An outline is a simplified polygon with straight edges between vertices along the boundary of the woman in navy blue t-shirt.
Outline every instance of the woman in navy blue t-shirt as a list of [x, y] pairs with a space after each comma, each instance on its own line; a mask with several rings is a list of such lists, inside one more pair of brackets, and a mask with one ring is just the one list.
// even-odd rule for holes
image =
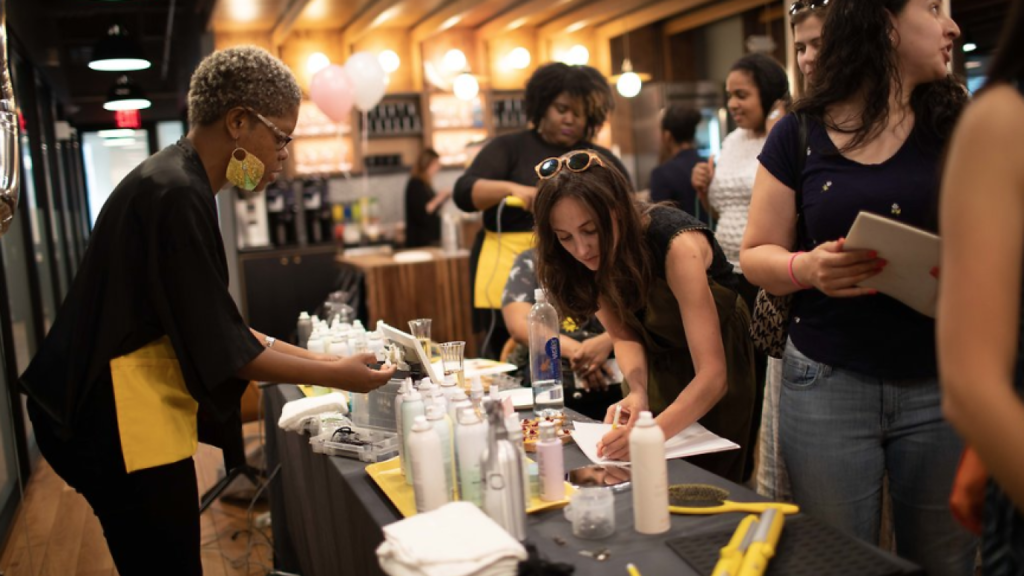
[[[747, 279], [774, 294], [794, 294], [779, 411], [779, 440], [796, 501], [808, 512], [875, 544], [879, 540], [883, 480], [888, 475], [898, 553], [922, 566], [932, 576], [969, 574], [973, 565], [975, 540], [955, 522], [946, 504], [962, 444], [942, 415], [937, 377], [934, 322], [897, 301], [857, 285], [886, 267], [885, 254], [844, 249], [844, 239], [859, 211], [873, 212], [916, 227], [934, 228], [940, 152], [967, 97], [962, 87], [947, 76], [947, 67], [959, 29], [935, 0], [832, 0], [822, 33], [823, 45], [808, 95], [793, 108], [807, 118], [807, 149], [800, 149], [799, 120], [793, 115], [778, 122], [762, 152], [740, 258]], [[796, 189], [801, 190], [801, 234], [797, 233]]]

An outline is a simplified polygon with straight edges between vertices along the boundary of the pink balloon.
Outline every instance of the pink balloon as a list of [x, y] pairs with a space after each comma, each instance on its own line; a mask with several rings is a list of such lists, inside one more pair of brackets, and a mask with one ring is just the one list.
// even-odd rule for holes
[[343, 67], [338, 65], [329, 65], [316, 73], [313, 77], [310, 88], [310, 95], [312, 100], [325, 115], [335, 122], [347, 122], [350, 118], [350, 113], [354, 102], [355, 94], [354, 87], [348, 75]]

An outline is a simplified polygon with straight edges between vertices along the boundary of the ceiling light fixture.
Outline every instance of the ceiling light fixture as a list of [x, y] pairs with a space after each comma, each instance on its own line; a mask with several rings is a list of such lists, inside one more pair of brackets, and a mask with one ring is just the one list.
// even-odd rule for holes
[[589, 61], [589, 50], [584, 46], [580, 44], [576, 44], [571, 47], [565, 57], [565, 63], [572, 65], [586, 65]]
[[387, 74], [394, 73], [400, 66], [401, 60], [397, 53], [392, 50], [388, 49], [378, 53], [378, 60], [381, 66]]
[[460, 49], [454, 48], [447, 51], [444, 55], [442, 63], [445, 70], [449, 72], [456, 72], [463, 71], [467, 65], [467, 59], [464, 53]]
[[88, 68], [99, 71], [131, 71], [147, 69], [151, 67], [151, 63], [145, 56], [140, 45], [132, 38], [128, 34], [124, 27], [114, 23], [97, 43], [94, 48], [91, 60], [88, 64]]
[[453, 83], [453, 91], [456, 97], [465, 101], [469, 101], [475, 98], [479, 92], [479, 84], [477, 80], [472, 74], [466, 73], [462, 73], [457, 76]]
[[311, 77], [321, 70], [331, 65], [329, 57], [321, 52], [314, 52], [307, 57], [306, 70]]
[[103, 108], [109, 111], [146, 109], [151, 107], [152, 103], [138, 86], [130, 81], [126, 75], [122, 75], [117, 80], [108, 93], [107, 101], [104, 103]]
[[968, 42], [963, 45], [962, 51], [966, 53], [972, 52], [976, 50], [977, 50], [977, 44], [973, 42]]
[[508, 66], [517, 70], [522, 70], [529, 67], [531, 60], [531, 54], [525, 47], [516, 47], [506, 56]]
[[629, 33], [627, 32], [624, 39], [624, 48], [625, 56], [621, 68], [621, 74], [612, 78], [620, 95], [626, 98], [632, 98], [639, 94], [643, 82], [651, 79], [650, 75], [646, 74], [639, 74], [633, 71], [633, 67], [629, 55]]
[[128, 138], [136, 136], [136, 131], [132, 129], [108, 129], [106, 130], [98, 130], [97, 135], [102, 138]]
[[462, 17], [460, 15], [456, 15], [448, 18], [442, 23], [440, 27], [440, 31], [446, 30], [454, 26], [460, 22]]

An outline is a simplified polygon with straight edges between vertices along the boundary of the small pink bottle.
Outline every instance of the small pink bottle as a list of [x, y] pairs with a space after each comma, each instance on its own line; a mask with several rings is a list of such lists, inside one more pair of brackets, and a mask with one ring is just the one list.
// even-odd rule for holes
[[539, 439], [536, 445], [536, 451], [538, 459], [540, 491], [540, 500], [545, 501], [559, 501], [565, 499], [564, 470], [564, 449], [562, 443], [557, 437], [554, 422], [550, 421], [541, 421], [539, 428]]

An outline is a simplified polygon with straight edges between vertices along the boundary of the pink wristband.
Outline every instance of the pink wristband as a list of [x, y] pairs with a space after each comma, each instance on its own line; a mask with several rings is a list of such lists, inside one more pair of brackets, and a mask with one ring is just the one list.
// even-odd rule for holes
[[812, 286], [804, 285], [799, 282], [795, 276], [793, 268], [795, 259], [800, 255], [805, 254], [804, 251], [793, 252], [789, 260], [788, 267], [788, 273], [791, 280], [794, 285], [801, 289], [807, 289]]

